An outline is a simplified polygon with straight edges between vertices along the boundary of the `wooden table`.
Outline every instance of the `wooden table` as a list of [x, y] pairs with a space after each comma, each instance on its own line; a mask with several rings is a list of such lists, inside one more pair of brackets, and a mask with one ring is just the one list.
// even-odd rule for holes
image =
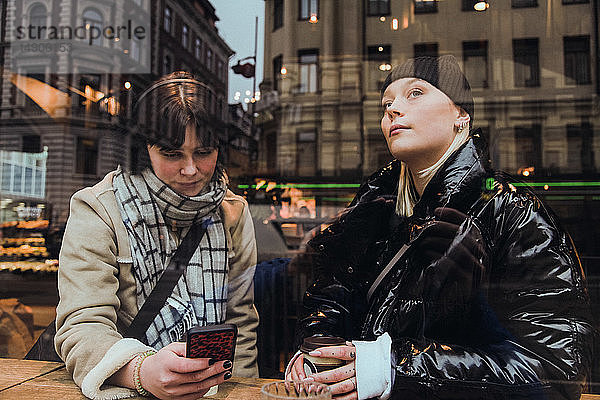
[[[86, 399], [67, 371], [62, 363], [8, 359], [0, 359], [0, 400], [23, 400], [21, 399], [34, 400], [60, 399], [65, 400], [82, 400]], [[210, 399], [245, 400], [260, 400], [260, 388], [266, 383], [274, 381], [270, 379], [240, 378], [233, 377], [219, 386], [218, 394], [205, 398]], [[135, 397], [139, 399], [146, 399], [143, 397]]]
[[[20, 399], [35, 400], [59, 399], [64, 400], [83, 400], [87, 398], [82, 394], [79, 388], [72, 380], [62, 363], [7, 359], [0, 359], [0, 400], [22, 400]], [[218, 394], [206, 398], [211, 399], [242, 400], [260, 400], [260, 388], [266, 383], [274, 381], [270, 379], [238, 378], [234, 377], [219, 386]], [[580, 400], [600, 400], [600, 395], [584, 394]], [[144, 397], [135, 397], [140, 400]]]

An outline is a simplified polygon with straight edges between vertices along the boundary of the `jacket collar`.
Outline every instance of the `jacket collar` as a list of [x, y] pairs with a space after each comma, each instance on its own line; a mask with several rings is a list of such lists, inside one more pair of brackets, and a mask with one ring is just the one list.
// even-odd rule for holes
[[[466, 212], [480, 195], [480, 189], [484, 183], [490, 167], [485, 143], [481, 135], [481, 130], [477, 129], [472, 134], [471, 138], [453, 154], [437, 172], [426, 187], [420, 199], [415, 206], [413, 213], [414, 217], [421, 218], [432, 215], [436, 207], [447, 206]], [[369, 177], [365, 185], [360, 189], [351, 205], [361, 202], [370, 201], [380, 196], [397, 195], [398, 178], [401, 167], [400, 161], [395, 160]]]
[[481, 135], [480, 129], [474, 131], [470, 139], [453, 154], [437, 172], [428, 184], [413, 211], [413, 217], [422, 218], [433, 215], [433, 210], [438, 207], [451, 207], [466, 213], [473, 204], [481, 196], [481, 189], [485, 183], [485, 179], [489, 174], [490, 168], [486, 148]]

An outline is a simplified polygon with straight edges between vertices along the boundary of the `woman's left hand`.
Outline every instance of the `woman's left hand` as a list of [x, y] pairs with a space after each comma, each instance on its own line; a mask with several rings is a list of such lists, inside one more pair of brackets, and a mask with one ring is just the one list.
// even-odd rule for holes
[[334, 346], [319, 348], [308, 354], [312, 356], [319, 357], [337, 358], [350, 363], [338, 368], [322, 372], [313, 374], [306, 378], [306, 381], [312, 381], [328, 384], [333, 395], [336, 399], [343, 400], [354, 400], [358, 399], [356, 373], [355, 368], [356, 348], [352, 345]]

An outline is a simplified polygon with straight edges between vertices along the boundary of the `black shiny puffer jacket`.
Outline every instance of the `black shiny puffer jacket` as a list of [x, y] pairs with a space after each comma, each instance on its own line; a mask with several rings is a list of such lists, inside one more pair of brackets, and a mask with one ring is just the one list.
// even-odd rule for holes
[[[376, 173], [362, 186], [350, 207], [339, 219], [308, 243], [315, 251], [316, 282], [308, 290], [304, 298], [304, 313], [300, 318], [296, 340], [316, 334], [338, 335], [351, 339], [372, 340], [387, 331], [392, 338], [392, 357], [395, 376], [392, 397], [400, 399], [578, 399], [592, 362], [593, 327], [583, 272], [571, 239], [560, 226], [555, 215], [527, 187], [515, 187], [507, 175], [490, 171], [486, 157], [471, 139], [450, 158], [429, 183], [410, 218], [400, 218], [392, 211], [396, 205], [374, 200], [380, 197], [395, 199], [400, 165], [396, 160]], [[419, 258], [419, 240], [415, 241], [386, 277], [368, 303], [366, 294], [373, 281], [396, 252], [423, 223], [433, 218], [433, 209], [442, 206], [452, 207], [468, 215], [471, 221], [481, 232], [489, 257], [480, 286], [467, 302], [457, 299], [455, 291], [446, 291], [434, 302], [423, 297], [423, 271], [427, 266]]]

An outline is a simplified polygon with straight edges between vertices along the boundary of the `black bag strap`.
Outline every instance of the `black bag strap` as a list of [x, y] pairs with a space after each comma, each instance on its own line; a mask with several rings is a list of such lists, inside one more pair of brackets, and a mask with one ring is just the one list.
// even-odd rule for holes
[[150, 294], [146, 299], [139, 311], [126, 331], [125, 337], [135, 338], [145, 343], [146, 341], [146, 331], [168, 298], [172, 293], [174, 288], [181, 276], [185, 271], [191, 257], [194, 253], [206, 231], [210, 218], [201, 223], [193, 224], [188, 232], [178, 247], [162, 275]]

